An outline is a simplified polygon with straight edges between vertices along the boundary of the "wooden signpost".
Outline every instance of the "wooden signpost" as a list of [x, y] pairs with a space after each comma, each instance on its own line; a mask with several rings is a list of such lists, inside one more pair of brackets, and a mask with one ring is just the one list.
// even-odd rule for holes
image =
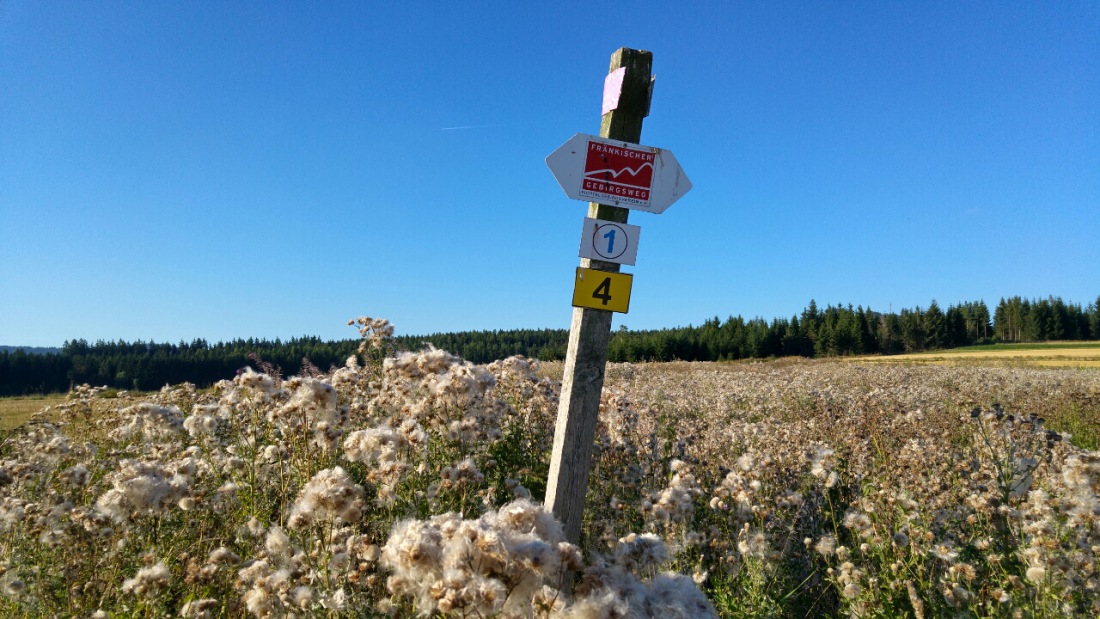
[[[619, 273], [620, 264], [633, 264], [639, 229], [626, 223], [630, 208], [659, 214], [692, 187], [671, 151], [639, 145], [643, 119], [648, 115], [652, 90], [652, 53], [622, 47], [612, 54], [609, 73], [605, 80], [600, 137], [577, 134], [547, 158], [547, 163], [569, 198], [596, 200], [589, 204], [588, 217], [596, 223], [586, 222], [581, 242], [581, 266], [577, 269], [573, 299], [574, 305], [545, 502], [546, 506], [563, 525], [567, 540], [578, 544], [596, 424], [607, 359], [613, 312], [627, 312], [633, 276]], [[633, 243], [632, 253], [624, 259], [628, 247], [615, 243]]]

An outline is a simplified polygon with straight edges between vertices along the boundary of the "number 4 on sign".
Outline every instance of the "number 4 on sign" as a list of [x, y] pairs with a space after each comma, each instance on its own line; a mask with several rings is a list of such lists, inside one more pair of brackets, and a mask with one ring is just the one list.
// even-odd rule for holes
[[576, 271], [576, 277], [572, 305], [576, 307], [582, 307], [624, 313], [628, 313], [632, 282], [632, 275], [578, 267]]
[[607, 306], [612, 299], [611, 288], [611, 279], [608, 275], [597, 287], [591, 296], [602, 301], [603, 305]]

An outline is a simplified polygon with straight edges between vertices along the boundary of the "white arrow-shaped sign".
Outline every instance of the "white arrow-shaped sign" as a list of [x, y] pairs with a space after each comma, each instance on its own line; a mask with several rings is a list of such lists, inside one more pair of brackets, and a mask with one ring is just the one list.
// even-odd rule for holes
[[546, 163], [565, 192], [570, 198], [655, 213], [661, 213], [691, 189], [691, 184], [671, 151], [662, 149], [578, 133], [546, 158]]

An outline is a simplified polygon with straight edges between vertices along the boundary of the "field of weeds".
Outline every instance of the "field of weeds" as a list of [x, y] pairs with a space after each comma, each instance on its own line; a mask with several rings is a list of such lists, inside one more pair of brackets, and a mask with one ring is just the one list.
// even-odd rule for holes
[[1091, 617], [1100, 613], [1097, 556], [1100, 552], [1100, 455], [1066, 428], [1094, 428], [1100, 415], [1100, 372], [1093, 370], [872, 365], [847, 362], [615, 365], [608, 368], [582, 538], [576, 546], [563, 539], [560, 526], [539, 505], [545, 485], [558, 395], [554, 371], [520, 358], [475, 367], [442, 351], [390, 354], [391, 328], [384, 321], [361, 319], [362, 353], [333, 373], [287, 379], [249, 370], [203, 394], [184, 384], [152, 394], [103, 399], [94, 388], [79, 388], [63, 403], [0, 437], [0, 615], [106, 617], [341, 617], [429, 615], [461, 617], [743, 617], [870, 616]]

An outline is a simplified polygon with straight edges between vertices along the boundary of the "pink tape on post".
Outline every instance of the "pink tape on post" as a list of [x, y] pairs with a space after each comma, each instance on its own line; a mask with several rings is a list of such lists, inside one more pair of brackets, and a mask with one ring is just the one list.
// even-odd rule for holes
[[624, 79], [626, 71], [626, 67], [621, 67], [609, 73], [608, 73], [605, 79], [603, 94], [602, 111], [602, 116], [618, 108], [619, 103], [622, 92]]

